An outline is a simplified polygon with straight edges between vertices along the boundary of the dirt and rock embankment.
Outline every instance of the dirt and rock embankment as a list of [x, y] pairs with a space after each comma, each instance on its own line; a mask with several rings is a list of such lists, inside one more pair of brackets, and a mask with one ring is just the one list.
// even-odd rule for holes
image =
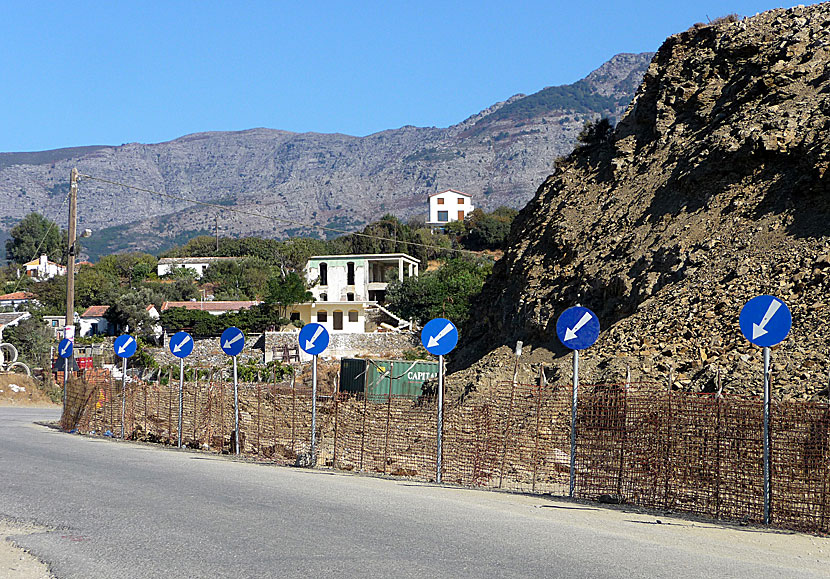
[[691, 391], [711, 390], [720, 371], [725, 394], [760, 394], [762, 354], [741, 336], [737, 320], [743, 303], [757, 294], [774, 294], [786, 302], [793, 313], [792, 333], [772, 354], [774, 395], [779, 398], [811, 398], [827, 393], [830, 346], [830, 150], [830, 2], [818, 5], [770, 11], [747, 19], [687, 31], [668, 38], [654, 58], [631, 105], [611, 136], [580, 148], [560, 163], [515, 221], [508, 250], [485, 287], [483, 304], [488, 304], [463, 341], [470, 345], [456, 354], [453, 386], [480, 390], [493, 375], [512, 375], [508, 346], [525, 340], [523, 380], [534, 380], [539, 363], [551, 367], [551, 378], [567, 382], [571, 361], [555, 337], [555, 320], [564, 309], [578, 303], [595, 310], [604, 328], [597, 344], [582, 356], [582, 383], [622, 381], [628, 364], [635, 380], [667, 381], [672, 372], [678, 388]]

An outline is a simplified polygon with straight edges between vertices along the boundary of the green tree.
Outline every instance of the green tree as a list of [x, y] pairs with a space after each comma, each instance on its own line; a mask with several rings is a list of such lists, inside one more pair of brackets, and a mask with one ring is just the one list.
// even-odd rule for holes
[[268, 281], [267, 290], [264, 302], [270, 308], [278, 314], [279, 318], [285, 319], [289, 308], [295, 304], [313, 301], [313, 297], [303, 277], [293, 271], [285, 275], [280, 274], [272, 276]]
[[18, 348], [19, 360], [33, 367], [50, 368], [50, 348], [54, 343], [51, 330], [47, 327], [40, 315], [35, 315], [21, 322], [17, 326], [7, 329], [4, 333], [4, 339]]
[[162, 297], [146, 288], [140, 288], [123, 294], [115, 298], [105, 314], [105, 318], [111, 323], [135, 334], [149, 337], [153, 335], [153, 327], [156, 322], [150, 318], [147, 307], [154, 304], [159, 309]]
[[122, 254], [107, 255], [101, 258], [96, 266], [112, 275], [117, 277], [124, 281], [131, 289], [142, 281], [154, 275], [157, 268], [158, 261], [154, 256], [144, 253], [128, 253]]
[[65, 262], [66, 252], [66, 234], [53, 222], [38, 213], [30, 213], [9, 231], [10, 238], [6, 242], [6, 248], [7, 262], [22, 264], [39, 257], [39, 255], [46, 254], [50, 260], [59, 263]]
[[75, 299], [76, 307], [83, 308], [95, 305], [108, 305], [120, 293], [119, 282], [118, 278], [97, 266], [82, 266], [75, 277]]
[[391, 309], [404, 319], [414, 319], [422, 325], [436, 316], [446, 317], [461, 327], [467, 322], [475, 296], [479, 294], [485, 279], [492, 272], [492, 261], [481, 259], [455, 258], [447, 261], [436, 270], [426, 273], [419, 277], [409, 278], [391, 283], [387, 290], [386, 298]]

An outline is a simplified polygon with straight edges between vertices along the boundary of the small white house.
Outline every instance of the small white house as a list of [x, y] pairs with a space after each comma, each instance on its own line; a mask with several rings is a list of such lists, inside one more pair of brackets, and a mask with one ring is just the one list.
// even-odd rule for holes
[[24, 309], [30, 305], [28, 304], [38, 304], [33, 293], [23, 291], [16, 292], [0, 295], [0, 307], [9, 307], [16, 311], [19, 309]]
[[221, 261], [234, 260], [238, 258], [232, 257], [185, 257], [181, 258], [160, 258], [157, 265], [157, 275], [161, 276], [172, 273], [175, 269], [183, 268], [195, 271], [197, 279], [201, 278], [204, 274], [205, 270], [211, 265]]
[[451, 189], [429, 195], [429, 212], [427, 225], [436, 226], [446, 225], [447, 223], [455, 221], [463, 221], [469, 213], [473, 211], [472, 199], [472, 195], [456, 190]]
[[31, 261], [25, 264], [26, 271], [26, 275], [38, 281], [44, 281], [52, 278], [56, 276], [61, 276], [66, 275], [66, 267], [48, 260], [48, 256], [44, 254], [39, 259]]
[[106, 305], [104, 306], [91, 306], [80, 315], [79, 324], [79, 336], [95, 336], [100, 335], [107, 336], [117, 334], [117, 328], [105, 318], [105, 314], [110, 306]]

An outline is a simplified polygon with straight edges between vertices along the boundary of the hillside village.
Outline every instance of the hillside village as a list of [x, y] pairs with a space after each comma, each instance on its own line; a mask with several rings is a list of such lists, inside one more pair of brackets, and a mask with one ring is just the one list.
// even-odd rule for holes
[[[381, 334], [370, 342], [372, 349], [404, 356], [403, 350], [417, 351], [416, 331], [450, 298], [457, 313], [465, 311], [467, 298], [479, 289], [493, 258], [474, 252], [500, 250], [515, 212], [504, 207], [490, 214], [475, 209], [472, 195], [452, 189], [429, 195], [425, 206], [428, 221], [403, 223], [389, 215], [359, 233], [327, 242], [307, 237], [278, 242], [253, 238], [244, 239], [197, 238], [159, 258], [144, 253], [107, 256], [96, 263], [76, 262], [74, 279], [75, 333], [79, 345], [99, 343], [123, 333], [135, 333], [147, 347], [165, 348], [168, 335], [185, 329], [199, 339], [215, 338], [228, 326], [238, 326], [255, 337], [270, 332], [275, 336], [260, 340], [260, 362], [299, 358], [295, 335], [303, 325], [316, 322], [333, 334]], [[7, 337], [19, 350], [22, 362], [46, 375], [55, 365], [54, 344], [65, 337], [66, 266], [53, 261], [46, 252], [34, 260], [7, 267], [5, 287], [16, 290], [0, 296], [0, 309], [20, 314], [5, 325]], [[407, 288], [446, 276], [447, 264], [460, 261], [463, 272], [476, 274], [474, 285], [460, 293], [454, 288], [433, 288], [425, 303], [408, 303]], [[43, 227], [58, 228], [37, 215], [27, 219], [41, 228], [34, 232], [21, 225], [7, 244], [11, 256], [29, 242], [21, 237], [41, 235]], [[337, 359], [347, 355], [371, 355], [372, 351], [340, 336], [347, 349], [330, 348], [328, 356]], [[53, 358], [48, 364], [43, 355], [48, 340], [52, 343]], [[274, 344], [290, 344], [290, 357]], [[57, 246], [47, 249], [55, 254], [62, 250]]]

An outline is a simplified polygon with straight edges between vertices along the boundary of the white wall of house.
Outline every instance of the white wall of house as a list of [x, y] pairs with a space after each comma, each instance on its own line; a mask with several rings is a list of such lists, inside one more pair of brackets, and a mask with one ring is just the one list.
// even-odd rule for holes
[[454, 221], [463, 220], [475, 208], [472, 204], [472, 196], [455, 190], [448, 190], [429, 196], [429, 215], [427, 223], [432, 225], [445, 224]]
[[79, 335], [83, 337], [98, 335], [115, 335], [116, 328], [103, 316], [96, 316], [84, 317], [82, 316], [79, 321]]
[[289, 318], [298, 317], [305, 324], [312, 323], [318, 323], [322, 325], [331, 333], [364, 333], [366, 325], [365, 302], [310, 302], [293, 306], [289, 312]]

